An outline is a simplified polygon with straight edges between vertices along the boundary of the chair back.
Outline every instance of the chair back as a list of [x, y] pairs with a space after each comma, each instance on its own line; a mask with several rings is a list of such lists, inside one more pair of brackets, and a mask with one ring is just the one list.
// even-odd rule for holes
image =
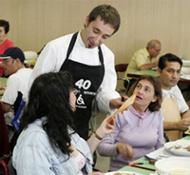
[[125, 91], [127, 91], [129, 89], [130, 81], [130, 80], [125, 78], [123, 72], [124, 74], [128, 66], [128, 64], [124, 63], [119, 64], [115, 65], [115, 69], [117, 74], [117, 80], [122, 80], [123, 82], [123, 86], [125, 87]]
[[120, 64], [115, 65], [115, 69], [117, 74], [119, 73], [117, 72], [125, 72], [127, 68], [128, 64], [122, 63]]
[[23, 99], [22, 99], [19, 106], [17, 111], [16, 112], [15, 116], [13, 117], [12, 122], [11, 122], [13, 126], [16, 130], [17, 131], [19, 131], [20, 125], [20, 118], [26, 103]]

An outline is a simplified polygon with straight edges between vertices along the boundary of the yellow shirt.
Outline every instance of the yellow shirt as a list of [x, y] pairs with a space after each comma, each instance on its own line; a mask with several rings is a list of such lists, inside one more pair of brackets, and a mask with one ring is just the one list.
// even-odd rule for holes
[[125, 77], [127, 77], [127, 73], [132, 72], [139, 71], [140, 69], [138, 68], [144, 64], [151, 63], [156, 63], [157, 61], [157, 59], [155, 58], [150, 59], [150, 57], [149, 53], [146, 48], [142, 48], [144, 49], [141, 49], [135, 52], [132, 58], [131, 59], [127, 69], [125, 73]]

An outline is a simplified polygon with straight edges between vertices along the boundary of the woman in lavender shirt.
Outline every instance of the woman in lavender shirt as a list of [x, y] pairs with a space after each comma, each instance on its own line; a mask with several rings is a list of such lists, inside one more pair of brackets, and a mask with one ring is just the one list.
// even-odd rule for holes
[[163, 117], [161, 114], [160, 109], [162, 98], [160, 83], [155, 78], [151, 77], [144, 77], [139, 79], [135, 85], [134, 91], [137, 95], [135, 100], [132, 106], [122, 113], [119, 113], [116, 117], [115, 124], [115, 128], [114, 132], [108, 135], [101, 142], [98, 147], [98, 151], [100, 155], [107, 156], [111, 156], [110, 170], [116, 170], [141, 157], [157, 149], [162, 146], [164, 142], [163, 129]]

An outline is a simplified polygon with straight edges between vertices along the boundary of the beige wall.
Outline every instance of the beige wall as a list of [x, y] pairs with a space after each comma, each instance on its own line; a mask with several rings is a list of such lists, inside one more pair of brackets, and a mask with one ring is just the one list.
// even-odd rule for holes
[[116, 56], [116, 63], [128, 62], [132, 54], [135, 50], [145, 46], [148, 40], [155, 38], [156, 39], [160, 39], [162, 43], [162, 54], [168, 52], [172, 52], [176, 54], [190, 59], [190, 54], [189, 50], [190, 42], [190, 15], [189, 10], [190, 4], [190, 0], [0, 0], [0, 17], [9, 20], [11, 25], [11, 29], [9, 36], [15, 43], [18, 46], [26, 50], [32, 50], [39, 51], [40, 49], [46, 42], [64, 34], [74, 32], [82, 27], [86, 16], [92, 8], [96, 5], [104, 3], [110, 3], [118, 9], [121, 15], [121, 28], [112, 38], [107, 41], [107, 45], [113, 50]]

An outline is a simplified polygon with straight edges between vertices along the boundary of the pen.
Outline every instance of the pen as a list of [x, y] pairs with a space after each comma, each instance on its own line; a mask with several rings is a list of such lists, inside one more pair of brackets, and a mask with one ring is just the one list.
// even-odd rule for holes
[[127, 164], [130, 166], [141, 165], [145, 164], [142, 162], [133, 162], [135, 163], [131, 163]]
[[132, 163], [128, 164], [128, 166], [137, 167], [138, 168], [145, 169], [151, 171], [155, 171], [155, 169], [147, 167], [141, 166], [142, 165], [145, 163], [141, 162], [134, 162], [136, 163]]

